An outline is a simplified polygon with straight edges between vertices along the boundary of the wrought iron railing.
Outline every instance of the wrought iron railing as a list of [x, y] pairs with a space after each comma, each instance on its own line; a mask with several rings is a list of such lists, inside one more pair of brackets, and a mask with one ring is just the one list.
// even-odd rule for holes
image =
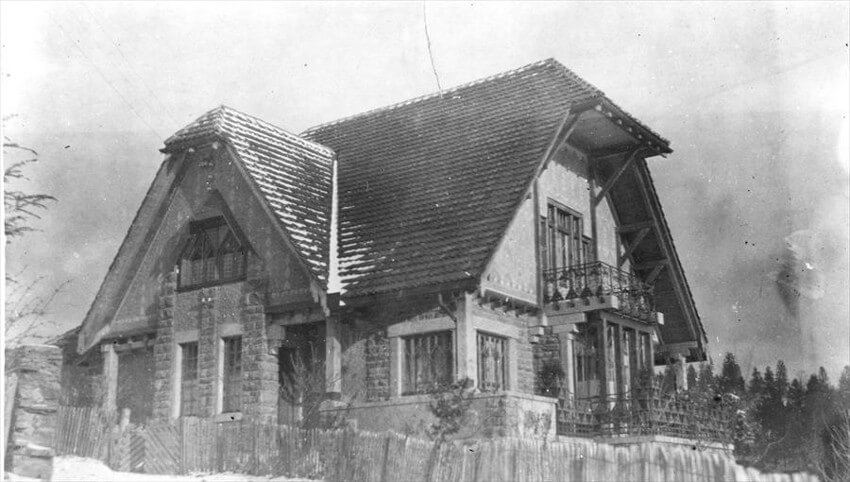
[[734, 431], [734, 411], [722, 402], [689, 400], [674, 394], [663, 394], [656, 391], [646, 393], [634, 393], [628, 397], [598, 397], [580, 400], [559, 400], [557, 412], [557, 433], [563, 435], [606, 436], [610, 437], [628, 435], [661, 435], [684, 438], [697, 442], [728, 444], [732, 442]]
[[602, 262], [593, 262], [580, 265], [546, 270], [543, 274], [544, 301], [547, 305], [562, 309], [586, 305], [591, 298], [615, 295], [619, 300], [619, 311], [627, 315], [647, 321], [654, 321], [654, 306], [651, 286], [641, 281], [634, 275]]

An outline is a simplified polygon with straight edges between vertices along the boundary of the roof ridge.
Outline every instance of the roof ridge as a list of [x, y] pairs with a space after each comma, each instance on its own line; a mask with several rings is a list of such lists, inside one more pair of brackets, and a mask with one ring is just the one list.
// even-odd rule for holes
[[172, 143], [180, 141], [181, 135], [189, 131], [195, 126], [205, 119], [209, 119], [211, 124], [211, 129], [218, 135], [226, 136], [231, 131], [226, 124], [228, 115], [242, 118], [258, 124], [270, 130], [277, 134], [303, 146], [310, 149], [333, 156], [336, 153], [329, 147], [315, 141], [305, 138], [298, 134], [289, 131], [258, 117], [221, 103], [220, 105], [204, 113], [180, 129], [163, 142], [167, 146]]
[[[358, 113], [327, 122], [316, 125], [307, 129], [301, 133], [305, 135], [310, 134], [324, 128], [336, 125], [356, 119], [384, 112], [388, 112], [402, 107], [445, 95], [463, 89], [509, 76], [518, 74], [536, 67], [548, 65], [553, 65], [562, 69], [569, 70], [552, 57], [530, 63], [511, 70], [505, 71], [482, 78], [461, 84], [448, 89], [411, 98], [400, 102]], [[574, 76], [578, 77], [574, 73], [570, 72]], [[593, 89], [599, 91], [594, 86]]]
[[226, 105], [222, 104], [216, 109], [232, 114], [244, 117], [249, 119], [273, 130], [285, 136], [298, 143], [306, 144], [306, 147], [311, 147], [322, 152], [332, 155], [336, 154], [331, 148], [315, 141], [305, 138], [300, 135], [287, 130], [258, 117]]

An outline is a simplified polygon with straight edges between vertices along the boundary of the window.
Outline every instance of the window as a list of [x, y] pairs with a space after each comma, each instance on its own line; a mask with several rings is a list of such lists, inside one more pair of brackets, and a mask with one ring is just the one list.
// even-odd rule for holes
[[192, 342], [190, 343], [184, 343], [179, 345], [181, 357], [181, 369], [180, 416], [196, 416], [200, 415], [200, 404], [198, 382], [198, 342]]
[[242, 336], [223, 338], [223, 365], [222, 388], [222, 412], [225, 413], [241, 411], [242, 378]]
[[582, 220], [579, 214], [567, 209], [550, 204], [547, 213], [547, 217], [541, 219], [541, 238], [540, 242], [543, 253], [543, 269], [555, 269], [579, 265], [588, 262], [591, 242], [590, 238], [582, 236]]
[[621, 333], [622, 387], [622, 394], [627, 397], [630, 395], [635, 373], [634, 345], [636, 339], [634, 331], [628, 328], [621, 327]]
[[484, 391], [488, 391], [503, 390], [507, 389], [507, 339], [505, 338], [479, 332], [477, 337], [478, 355], [478, 378], [479, 388]]
[[581, 399], [599, 395], [599, 361], [600, 354], [597, 348], [599, 342], [598, 333], [595, 327], [591, 327], [586, 324], [580, 324], [579, 331], [574, 340], [575, 371], [576, 385], [576, 396]]
[[429, 392], [452, 384], [454, 367], [453, 358], [453, 341], [452, 332], [446, 331], [407, 337], [403, 338], [404, 347], [402, 372], [403, 376], [402, 394], [404, 395]]
[[228, 282], [244, 278], [246, 267], [246, 251], [226, 222], [223, 217], [218, 217], [196, 222], [190, 223], [190, 234], [181, 254], [179, 268], [179, 287], [184, 288], [190, 288]]

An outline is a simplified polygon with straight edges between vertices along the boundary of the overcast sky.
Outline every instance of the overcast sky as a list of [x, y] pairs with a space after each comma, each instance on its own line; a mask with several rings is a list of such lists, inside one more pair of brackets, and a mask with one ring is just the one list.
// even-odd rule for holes
[[671, 141], [675, 153], [649, 163], [682, 262], [709, 337], [711, 356], [719, 364], [725, 351], [734, 351], [745, 371], [784, 359], [794, 375], [825, 365], [834, 381], [850, 357], [849, 215], [850, 179], [848, 172], [848, 24], [850, 3], [475, 3], [379, 3], [300, 4], [296, 3], [2, 3], [2, 103], [5, 136], [39, 151], [40, 159], [23, 188], [55, 195], [59, 200], [37, 225], [41, 230], [7, 245], [7, 270], [42, 277], [43, 288], [71, 280], [52, 306], [49, 331], [59, 333], [81, 322], [163, 157], [158, 151], [165, 138], [209, 109], [225, 104], [297, 133], [310, 126], [435, 91], [424, 26], [426, 16], [435, 66], [442, 86], [449, 87], [549, 57], [556, 58]]

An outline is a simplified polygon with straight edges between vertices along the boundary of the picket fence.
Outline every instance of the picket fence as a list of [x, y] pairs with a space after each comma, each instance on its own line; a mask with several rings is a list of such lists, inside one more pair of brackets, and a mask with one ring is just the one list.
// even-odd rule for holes
[[352, 430], [310, 430], [241, 421], [218, 423], [206, 419], [183, 418], [173, 422], [152, 422], [143, 426], [117, 426], [112, 416], [94, 408], [60, 407], [55, 449], [58, 454], [71, 454], [102, 459], [114, 470], [166, 474], [210, 473], [222, 472], [298, 477], [337, 481], [387, 482], [394, 481], [450, 482], [553, 481], [656, 481], [697, 482], [746, 480], [756, 482], [814, 482], [817, 478], [807, 474], [766, 474], [738, 465], [731, 457], [715, 452], [657, 443], [616, 446], [581, 440], [561, 441], [509, 438], [455, 441], [440, 443], [392, 433], [379, 434]]

